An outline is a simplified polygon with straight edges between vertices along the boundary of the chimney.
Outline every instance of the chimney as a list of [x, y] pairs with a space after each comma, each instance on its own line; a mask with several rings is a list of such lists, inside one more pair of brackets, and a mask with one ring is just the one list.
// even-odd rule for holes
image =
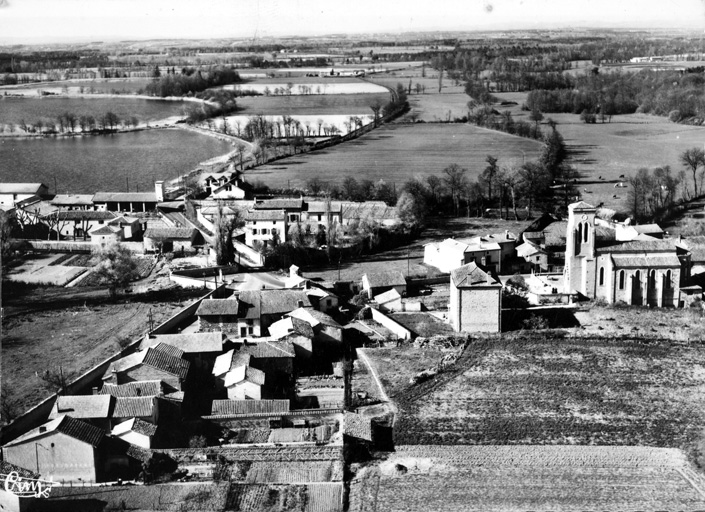
[[304, 301], [302, 300], [298, 300], [298, 306], [299, 308], [303, 308], [304, 306]]
[[45, 426], [40, 426], [39, 429], [39, 433], [43, 433], [47, 430]]
[[92, 394], [94, 395], [98, 395], [98, 387], [92, 387]]
[[164, 181], [156, 181], [155, 184], [155, 189], [156, 201], [159, 202], [163, 202], [165, 198]]
[[488, 271], [486, 275], [487, 277], [487, 284], [491, 285], [492, 284], [494, 283], [494, 280], [492, 276]]

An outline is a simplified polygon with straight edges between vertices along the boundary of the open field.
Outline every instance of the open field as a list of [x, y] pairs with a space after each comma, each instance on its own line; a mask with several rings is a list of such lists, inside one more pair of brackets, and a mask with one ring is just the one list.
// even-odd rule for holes
[[70, 94], [93, 93], [108, 94], [116, 92], [120, 94], [135, 94], [152, 81], [148, 78], [128, 78], [126, 79], [107, 79], [85, 80], [70, 80], [58, 82], [47, 82], [8, 86], [0, 86], [0, 95], [5, 94], [32, 94], [37, 95], [37, 90], [48, 92], [55, 94], [62, 94], [66, 91]]
[[471, 180], [475, 180], [486, 166], [485, 159], [488, 154], [499, 158], [499, 165], [506, 165], [511, 160], [521, 162], [523, 155], [528, 159], [537, 158], [541, 150], [541, 144], [536, 141], [464, 124], [416, 124], [412, 125], [387, 125], [355, 140], [338, 145], [334, 148], [318, 151], [283, 159], [272, 164], [258, 167], [248, 172], [248, 179], [262, 179], [268, 186], [277, 187], [290, 186], [303, 188], [309, 179], [316, 177], [328, 182], [341, 183], [347, 175], [359, 179], [384, 180], [399, 187], [405, 182], [417, 175], [441, 174], [442, 170], [454, 162], [468, 169], [467, 177]]
[[484, 447], [397, 446], [395, 453], [377, 466], [363, 469], [352, 483], [350, 511], [374, 510], [419, 512], [428, 510], [502, 512], [536, 510], [582, 511], [587, 510], [696, 510], [705, 507], [705, 492], [702, 479], [691, 470], [685, 457], [679, 450], [632, 447], [518, 446], [506, 447]]
[[426, 367], [443, 355], [409, 347], [367, 350], [367, 354], [401, 412], [395, 427], [395, 442], [402, 444], [536, 444], [638, 445], [682, 448], [695, 455], [695, 444], [701, 443], [705, 417], [701, 404], [705, 396], [705, 349], [700, 345], [676, 345], [667, 341], [614, 338], [562, 338], [554, 335], [528, 334], [473, 340], [454, 367], [432, 380], [412, 387], [407, 380], [422, 366]]
[[65, 289], [28, 289], [24, 292], [16, 288], [7, 291], [3, 301], [5, 312], [3, 323], [2, 366], [3, 391], [7, 390], [12, 397], [17, 398], [17, 411], [21, 412], [36, 404], [53, 392], [36, 374], [49, 370], [58, 372], [60, 367], [69, 381], [103, 360], [119, 351], [122, 340], [132, 340], [148, 329], [150, 311], [155, 326], [168, 318], [187, 303], [182, 304], [180, 298], [189, 296], [189, 292], [171, 290], [152, 300], [138, 296], [112, 303], [108, 299], [106, 290], [94, 290], [83, 292], [72, 292]]
[[270, 96], [242, 97], [237, 99], [237, 104], [242, 110], [243, 115], [337, 115], [354, 115], [372, 113], [370, 106], [377, 102], [384, 104], [390, 100], [390, 95], [387, 91], [382, 93], [364, 94], [316, 95], [281, 96]]

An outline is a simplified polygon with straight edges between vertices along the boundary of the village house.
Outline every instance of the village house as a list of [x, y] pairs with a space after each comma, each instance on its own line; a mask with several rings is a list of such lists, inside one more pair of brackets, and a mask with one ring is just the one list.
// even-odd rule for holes
[[362, 289], [367, 294], [369, 299], [373, 299], [374, 297], [383, 293], [391, 289], [395, 289], [401, 296], [406, 296], [407, 286], [406, 280], [401, 271], [390, 271], [379, 273], [367, 273], [362, 276]]
[[182, 391], [184, 383], [187, 379], [190, 365], [188, 361], [154, 348], [150, 348], [129, 355], [112, 363], [106, 371], [102, 379], [104, 383], [117, 384], [125, 384], [129, 382], [158, 380], [163, 382], [169, 391]]
[[255, 202], [254, 209], [256, 211], [283, 211], [285, 214], [285, 219], [287, 223], [301, 222], [302, 218], [302, 213], [304, 210], [306, 205], [303, 198], [278, 198], [276, 199], [267, 199]]
[[41, 183], [0, 183], [0, 206], [4, 209], [13, 207], [19, 202], [37, 196], [40, 198], [47, 196], [49, 192], [48, 187]]
[[[67, 211], [57, 210], [57, 211], [44, 215], [41, 220], [51, 231], [59, 232], [61, 239], [87, 240], [91, 237], [93, 232], [103, 227], [108, 223], [116, 219], [116, 213], [104, 211], [80, 210], [73, 210]], [[125, 234], [111, 228], [110, 232], [116, 234], [115, 237], [121, 237]]]
[[93, 394], [105, 394], [117, 397], [148, 397], [159, 396], [165, 394], [164, 383], [159, 380], [153, 380], [149, 381], [141, 381], [129, 382], [125, 384], [120, 384], [104, 383], [101, 389], [93, 388]]
[[104, 480], [114, 465], [122, 465], [124, 458], [110, 448], [108, 440], [103, 430], [84, 421], [67, 416], [60, 416], [28, 432], [3, 446], [2, 451], [4, 461], [26, 468], [35, 470], [45, 479], [73, 482], [98, 482]]
[[144, 212], [155, 211], [158, 203], [164, 199], [158, 199], [156, 192], [98, 192], [93, 197], [93, 202], [97, 210], [104, 211], [129, 212]]
[[48, 202], [57, 208], [67, 211], [88, 211], [95, 210], [96, 208], [93, 202], [93, 194], [57, 194]]
[[501, 328], [502, 283], [488, 270], [473, 262], [452, 271], [450, 278], [450, 294], [449, 313], [451, 325], [456, 332], [500, 332]]
[[209, 197], [213, 199], [248, 199], [252, 197], [252, 186], [246, 182], [238, 175], [233, 177], [229, 180], [217, 186], [212, 186]]
[[279, 244], [285, 242], [288, 229], [287, 214], [282, 210], [252, 210], [245, 213], [244, 217], [245, 221], [245, 244], [253, 248], [258, 242], [265, 248], [272, 244], [275, 237], [278, 238]]
[[517, 236], [506, 230], [504, 233], [477, 236], [465, 239], [447, 239], [441, 242], [426, 244], [424, 248], [424, 263], [437, 268], [442, 272], [449, 272], [461, 266], [471, 262], [475, 262], [489, 269], [499, 273], [503, 272], [516, 254], [516, 249]]
[[146, 252], [167, 253], [173, 252], [178, 253], [191, 252], [197, 247], [205, 245], [203, 237], [199, 231], [192, 227], [168, 227], [147, 227], [143, 235], [144, 248]]
[[138, 418], [143, 421], [155, 424], [157, 424], [159, 419], [159, 402], [156, 396], [144, 396], [140, 397], [122, 397], [114, 398], [115, 402], [111, 425], [114, 426], [125, 421], [127, 419], [134, 418]]
[[49, 418], [51, 420], [67, 415], [73, 418], [85, 421], [105, 431], [109, 431], [110, 427], [110, 420], [113, 414], [115, 403], [115, 399], [109, 395], [59, 395], [56, 400], [52, 408]]
[[329, 224], [329, 218], [331, 224], [335, 223], [342, 224], [343, 220], [342, 213], [342, 203], [338, 201], [308, 201], [305, 210], [302, 215], [302, 223], [306, 224], [313, 232], [317, 232], [318, 226], [323, 226], [327, 227]]
[[223, 349], [223, 334], [220, 332], [200, 332], [196, 333], [163, 334], [153, 335], [149, 335], [145, 337], [140, 346], [143, 349], [154, 347], [160, 344], [165, 344], [177, 348], [181, 354], [176, 357], [182, 357], [188, 361], [194, 367], [203, 369], [206, 368], [211, 368], [217, 355], [221, 353]]

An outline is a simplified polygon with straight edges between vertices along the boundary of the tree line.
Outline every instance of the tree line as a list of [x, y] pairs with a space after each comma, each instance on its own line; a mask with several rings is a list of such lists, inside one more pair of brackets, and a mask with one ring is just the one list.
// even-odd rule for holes
[[145, 88], [145, 93], [152, 96], [163, 97], [192, 95], [213, 87], [231, 84], [240, 83], [241, 79], [237, 70], [233, 67], [220, 66], [207, 68], [203, 70], [192, 68], [186, 69], [186, 73], [177, 74], [167, 70], [167, 74], [162, 74], [159, 66], [155, 66], [153, 73], [153, 79]]
[[[41, 134], [46, 135], [70, 133], [77, 133], [80, 129], [80, 133], [101, 133], [114, 132], [121, 127], [125, 129], [136, 128], [140, 122], [138, 116], [126, 116], [122, 118], [113, 112], [109, 111], [97, 116], [89, 115], [77, 115], [69, 111], [59, 114], [55, 119], [44, 118], [29, 122], [22, 119], [16, 127], [29, 134]], [[5, 128], [12, 133], [15, 129], [14, 124], [9, 124]]]

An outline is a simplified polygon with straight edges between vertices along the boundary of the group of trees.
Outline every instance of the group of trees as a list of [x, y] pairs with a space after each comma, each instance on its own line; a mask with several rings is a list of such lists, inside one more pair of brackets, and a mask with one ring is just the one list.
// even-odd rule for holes
[[368, 179], [363, 179], [358, 182], [354, 177], [347, 176], [340, 185], [335, 183], [327, 182], [317, 177], [311, 178], [306, 183], [308, 192], [315, 196], [322, 195], [337, 200], [360, 201], [382, 201], [391, 206], [395, 206], [397, 198], [396, 186], [385, 181], [381, 180], [374, 182]]
[[[133, 115], [121, 119], [119, 116], [111, 111], [105, 113], [96, 117], [92, 115], [77, 115], [71, 112], [65, 112], [59, 115], [54, 119], [42, 118], [29, 123], [23, 119], [18, 123], [17, 127], [26, 133], [43, 134], [76, 133], [79, 129], [81, 133], [97, 133], [114, 132], [122, 126], [124, 129], [135, 128], [139, 125], [139, 119]], [[14, 125], [9, 125], [9, 132], [14, 131]]]
[[159, 66], [154, 67], [153, 79], [145, 88], [145, 93], [149, 95], [161, 97], [178, 96], [184, 96], [188, 94], [195, 94], [204, 91], [209, 88], [242, 82], [239, 74], [234, 67], [216, 66], [204, 69], [197, 69], [189, 68], [187, 73], [176, 74], [170, 72], [164, 75], [160, 71]]

